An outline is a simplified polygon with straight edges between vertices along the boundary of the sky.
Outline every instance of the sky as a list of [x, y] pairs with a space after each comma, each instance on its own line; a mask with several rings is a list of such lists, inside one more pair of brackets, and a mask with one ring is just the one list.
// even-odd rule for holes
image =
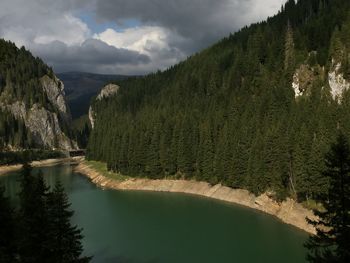
[[36, 56], [40, 57], [58, 73], [73, 71], [80, 71], [97, 73], [134, 75], [145, 74], [159, 70], [163, 70], [185, 59], [192, 54], [201, 50], [211, 45], [246, 25], [263, 20], [277, 13], [286, 0], [0, 0], [0, 37], [13, 42], [19, 47], [24, 46]]

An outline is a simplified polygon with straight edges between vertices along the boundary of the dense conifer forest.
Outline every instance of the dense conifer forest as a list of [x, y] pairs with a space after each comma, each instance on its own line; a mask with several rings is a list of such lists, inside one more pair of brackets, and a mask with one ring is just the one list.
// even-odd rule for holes
[[[49, 100], [41, 87], [40, 78], [45, 75], [53, 77], [53, 72], [41, 59], [33, 57], [32, 54], [23, 47], [19, 49], [14, 43], [0, 39], [0, 104], [10, 104], [19, 101], [23, 101], [27, 109], [30, 109], [33, 104], [37, 104], [46, 108], [50, 108]], [[23, 120], [15, 118], [10, 112], [0, 107], [0, 149], [8, 144], [16, 147], [29, 148], [34, 146], [31, 136], [24, 124]]]
[[325, 169], [322, 174], [329, 179], [329, 188], [325, 193], [320, 196], [324, 209], [318, 209], [313, 211], [318, 218], [317, 220], [312, 220], [308, 219], [309, 223], [316, 227], [316, 235], [311, 235], [305, 245], [309, 250], [307, 257], [308, 261], [316, 263], [323, 262], [333, 262], [344, 263], [350, 261], [350, 198], [350, 148], [348, 140], [344, 135], [340, 133], [335, 142], [330, 148], [325, 157]]
[[1, 103], [5, 100], [10, 101], [16, 101], [20, 100], [25, 102], [25, 104], [29, 109], [35, 102], [45, 106], [48, 100], [42, 89], [37, 88], [41, 85], [39, 79], [46, 74], [53, 78], [53, 72], [41, 59], [33, 57], [32, 54], [23, 47], [18, 49], [14, 43], [0, 39], [0, 85]]
[[[245, 188], [256, 194], [270, 191], [279, 199], [291, 196], [300, 200], [316, 199], [329, 187], [329, 180], [322, 175], [323, 157], [334, 140], [339, 129], [348, 137], [350, 136], [350, 94], [347, 90], [341, 97], [333, 98], [328, 80], [328, 72], [338, 63], [345, 80], [350, 80], [350, 1], [345, 0], [289, 0], [277, 15], [263, 22], [246, 27], [209, 48], [189, 58], [185, 61], [165, 71], [117, 82], [121, 87], [117, 96], [107, 98], [92, 104], [98, 118], [89, 140], [87, 158], [106, 162], [109, 169], [126, 175], [159, 178], [169, 177], [202, 180], [215, 184], [220, 183], [235, 188]], [[292, 85], [297, 69], [304, 79], [302, 95], [296, 97]]]

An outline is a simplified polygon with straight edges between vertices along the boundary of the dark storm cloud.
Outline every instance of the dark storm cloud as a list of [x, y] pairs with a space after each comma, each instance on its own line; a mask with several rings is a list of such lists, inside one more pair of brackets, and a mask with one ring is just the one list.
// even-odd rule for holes
[[131, 18], [135, 18], [146, 24], [161, 26], [171, 30], [190, 41], [173, 44], [178, 45], [182, 45], [182, 49], [186, 49], [186, 53], [196, 51], [209, 45], [232, 32], [237, 30], [248, 23], [255, 22], [265, 19], [269, 15], [273, 15], [281, 6], [286, 0], [166, 0], [134, 0], [130, 1], [120, 0], [101, 0], [96, 2], [95, 10], [97, 18], [102, 21], [115, 21], [122, 24], [124, 20]]
[[229, 2], [229, 0], [173, 0], [163, 1], [165, 0], [135, 0], [131, 1], [115, 0], [96, 1], [96, 16], [102, 20], [114, 20], [120, 23], [125, 19], [132, 17], [141, 21], [141, 22], [160, 25], [176, 31], [184, 36], [191, 37], [194, 35], [199, 35], [205, 32], [211, 31], [215, 29], [214, 31], [222, 31], [222, 28], [213, 28], [218, 23], [213, 23], [212, 19], [226, 7]]
[[125, 49], [119, 49], [108, 45], [100, 40], [92, 39], [88, 39], [80, 45], [69, 46], [59, 41], [55, 41], [48, 44], [42, 44], [34, 45], [31, 49], [35, 55], [45, 58], [46, 62], [50, 65], [54, 66], [57, 72], [76, 70], [85, 70], [90, 68], [90, 71], [99, 72], [99, 68], [105, 68], [123, 65], [136, 66], [136, 65], [150, 62], [150, 58], [143, 54], [133, 51]]
[[[277, 12], [280, 7], [286, 0], [0, 0], [0, 37], [13, 41], [19, 46], [24, 45], [51, 65], [57, 71], [80, 70], [109, 73], [121, 73], [140, 74], [168, 67], [197, 51], [209, 46], [223, 37], [245, 25], [259, 21]], [[129, 24], [130, 28], [123, 30], [112, 27], [116, 24], [124, 26], [131, 20], [137, 22]], [[101, 28], [102, 32], [94, 32], [95, 28]], [[86, 13], [90, 19], [83, 20]], [[108, 25], [113, 28], [108, 28], [103, 25]]]

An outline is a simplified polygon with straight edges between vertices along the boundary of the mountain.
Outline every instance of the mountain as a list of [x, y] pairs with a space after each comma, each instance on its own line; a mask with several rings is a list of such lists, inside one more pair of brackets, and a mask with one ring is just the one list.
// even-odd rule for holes
[[89, 73], [81, 72], [69, 72], [65, 73], [60, 73], [56, 75], [64, 82], [67, 101], [72, 114], [73, 120], [87, 114], [90, 105], [91, 99], [97, 95], [105, 84], [113, 80], [119, 80], [127, 78], [127, 76], [119, 75], [106, 75]]
[[16, 150], [34, 148], [57, 149], [69, 150], [77, 148], [77, 144], [72, 138], [70, 113], [65, 101], [64, 85], [55, 75], [52, 70], [39, 59], [32, 56], [30, 52], [23, 47], [19, 49], [12, 43], [4, 40], [0, 40], [0, 151], [5, 150]]
[[94, 125], [88, 146], [87, 158], [107, 162], [108, 169], [132, 176], [144, 176], [152, 178], [170, 177], [201, 180], [215, 184], [219, 183], [235, 188], [244, 188], [258, 195], [265, 192], [279, 200], [289, 196], [300, 200], [316, 199], [328, 188], [328, 181], [322, 174], [323, 157], [339, 130], [350, 137], [350, 0], [289, 0], [278, 14], [263, 22], [246, 27], [216, 44], [166, 71], [115, 82], [120, 87], [114, 95], [93, 101]]

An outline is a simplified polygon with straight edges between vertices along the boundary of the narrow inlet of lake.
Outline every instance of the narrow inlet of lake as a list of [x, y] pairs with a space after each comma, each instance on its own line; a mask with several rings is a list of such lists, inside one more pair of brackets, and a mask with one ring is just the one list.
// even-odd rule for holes
[[[94, 256], [93, 263], [214, 263], [243, 263], [247, 262], [288, 263], [305, 262], [306, 251], [303, 245], [308, 235], [294, 227], [285, 224], [273, 217], [251, 209], [210, 199], [181, 194], [142, 192], [127, 192], [111, 190], [103, 190], [95, 186], [82, 175], [73, 173], [71, 165], [61, 165], [53, 167], [41, 168], [49, 185], [53, 186], [56, 180], [61, 180], [69, 196], [72, 208], [75, 212], [74, 223], [83, 229], [85, 254]], [[19, 185], [17, 172], [0, 177], [0, 182], [4, 184], [8, 195], [16, 202]], [[37, 172], [40, 168], [35, 168], [32, 172]]]

